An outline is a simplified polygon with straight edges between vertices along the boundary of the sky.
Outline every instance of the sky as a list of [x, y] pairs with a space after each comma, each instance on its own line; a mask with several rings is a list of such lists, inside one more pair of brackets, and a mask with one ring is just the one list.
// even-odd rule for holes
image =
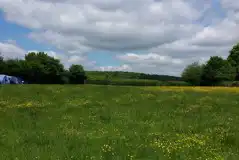
[[85, 70], [120, 71], [128, 71], [179, 76], [185, 67], [189, 64], [196, 62], [204, 63], [212, 56], [218, 56], [227, 57], [231, 48], [239, 41], [239, 1], [235, 0], [0, 0], [0, 53], [6, 58], [24, 58], [24, 55], [32, 51], [43, 51], [52, 56], [59, 59], [67, 68], [72, 64], [80, 64], [84, 66]]

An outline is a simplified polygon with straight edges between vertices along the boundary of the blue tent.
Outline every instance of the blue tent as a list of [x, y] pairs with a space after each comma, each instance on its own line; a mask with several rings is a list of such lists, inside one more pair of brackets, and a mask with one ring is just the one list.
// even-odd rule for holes
[[23, 84], [24, 82], [24, 81], [17, 77], [13, 76], [8, 76], [10, 83], [11, 84]]
[[17, 83], [20, 84], [25, 84], [25, 81], [22, 79], [18, 77], [16, 77], [17, 79]]
[[10, 80], [8, 76], [6, 75], [4, 75], [0, 74], [0, 84], [10, 84]]
[[0, 75], [0, 84], [22, 84], [25, 82], [23, 80], [17, 77], [5, 75]]

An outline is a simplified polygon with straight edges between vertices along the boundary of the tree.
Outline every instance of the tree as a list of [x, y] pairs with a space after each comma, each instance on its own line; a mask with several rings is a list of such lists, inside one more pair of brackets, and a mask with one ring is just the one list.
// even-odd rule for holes
[[192, 85], [196, 85], [194, 86], [200, 85], [201, 81], [201, 80], [203, 65], [201, 65], [197, 62], [195, 62], [191, 64], [186, 67], [182, 73], [182, 75], [181, 76], [184, 81], [190, 83]]
[[4, 60], [2, 54], [0, 52], [0, 73], [3, 73], [4, 64]]
[[0, 53], [0, 74], [5, 74], [18, 77], [29, 83], [38, 84], [64, 84], [73, 83], [78, 84], [83, 83], [86, 78], [85, 72], [83, 66], [79, 65], [72, 65], [69, 70], [66, 70], [59, 60], [54, 58], [43, 52], [31, 52], [27, 54], [26, 54], [24, 59], [12, 59], [4, 60]]
[[232, 49], [230, 50], [229, 55], [227, 59], [230, 64], [236, 69], [236, 74], [235, 79], [238, 80], [239, 80], [239, 43], [235, 44], [237, 45], [234, 45]]
[[0, 51], [0, 62], [3, 62], [3, 57]]
[[218, 75], [218, 79], [220, 79], [222, 81], [231, 81], [235, 80], [236, 76], [236, 68], [231, 65], [227, 60], [224, 60], [224, 65], [222, 66]]
[[108, 84], [109, 85], [112, 78], [112, 74], [109, 72], [105, 72], [104, 81], [105, 79], [106, 84]]
[[59, 60], [49, 56], [45, 53], [44, 52], [40, 52], [36, 53], [33, 52], [29, 53], [25, 56], [25, 60], [27, 64], [30, 69], [28, 69], [29, 75], [33, 76], [32, 78], [30, 77], [29, 81], [31, 81], [34, 83], [45, 83], [54, 84], [61, 83], [61, 73], [65, 71], [64, 68], [64, 67], [60, 62]]
[[215, 85], [223, 81], [230, 81], [234, 79], [235, 75], [235, 69], [228, 61], [223, 59], [223, 58], [216, 56], [212, 56], [203, 68], [202, 73], [202, 78], [201, 76], [202, 84], [203, 85]]
[[70, 82], [70, 77], [71, 75], [69, 71], [68, 70], [64, 70], [66, 71], [60, 73], [60, 84], [69, 84]]
[[17, 76], [20, 76], [21, 77], [24, 71], [23, 69], [22, 62], [23, 62], [22, 60], [14, 59], [9, 59], [5, 61], [4, 60], [4, 64], [3, 73], [5, 74]]
[[70, 75], [70, 82], [74, 84], [84, 84], [84, 82], [86, 78], [84, 69], [82, 65], [73, 65], [75, 64], [71, 65], [69, 69]]

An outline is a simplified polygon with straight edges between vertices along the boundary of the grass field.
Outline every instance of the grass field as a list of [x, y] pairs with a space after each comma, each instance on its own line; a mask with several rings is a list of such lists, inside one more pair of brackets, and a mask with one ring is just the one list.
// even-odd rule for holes
[[239, 93], [239, 89], [231, 88], [224, 88], [214, 89], [210, 88], [168, 87], [147, 87], [143, 88], [135, 87], [103, 86], [94, 86], [86, 85], [82, 86], [60, 85], [43, 86], [39, 85], [29, 85], [21, 86], [11, 85], [7, 86], [0, 86], [0, 160], [64, 160], [93, 159], [98, 160], [102, 159], [109, 160], [166, 160], [170, 159], [181, 160], [239, 160]]

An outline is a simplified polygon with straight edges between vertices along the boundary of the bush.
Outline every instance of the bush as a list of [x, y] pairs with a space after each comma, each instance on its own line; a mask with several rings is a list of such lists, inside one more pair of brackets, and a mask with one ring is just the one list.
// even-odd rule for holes
[[219, 83], [215, 86], [219, 86], [230, 87], [239, 87], [239, 81], [224, 81]]
[[203, 69], [203, 65], [200, 64], [196, 62], [193, 63], [187, 66], [184, 70], [182, 74], [182, 79], [187, 82], [191, 84], [192, 85], [196, 85], [194, 86], [200, 85], [201, 81], [201, 77]]
[[235, 87], [239, 87], [239, 81], [235, 81], [231, 83], [233, 84], [230, 86]]

